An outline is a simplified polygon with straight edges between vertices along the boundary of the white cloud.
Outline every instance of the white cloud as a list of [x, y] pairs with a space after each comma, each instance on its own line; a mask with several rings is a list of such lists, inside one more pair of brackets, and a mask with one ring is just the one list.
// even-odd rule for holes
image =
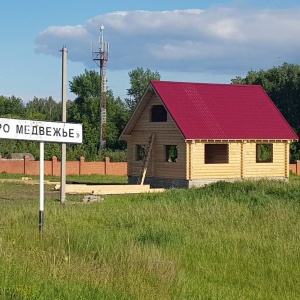
[[206, 10], [191, 9], [187, 10], [161, 11], [120, 11], [97, 16], [88, 20], [85, 25], [69, 26], [53, 26], [47, 28], [36, 37], [36, 52], [60, 57], [59, 49], [64, 45], [68, 45], [68, 60], [82, 62], [89, 68], [95, 66], [91, 59], [90, 46], [91, 41], [98, 47], [99, 26], [105, 24], [105, 40], [110, 43], [110, 51], [108, 65], [109, 70], [131, 70], [137, 67], [142, 67], [160, 71], [223, 73], [238, 74], [253, 69], [263, 69], [281, 64], [285, 61], [291, 63], [300, 63], [300, 39], [298, 39], [300, 24], [300, 9], [254, 10], [246, 10], [222, 7], [217, 7]]

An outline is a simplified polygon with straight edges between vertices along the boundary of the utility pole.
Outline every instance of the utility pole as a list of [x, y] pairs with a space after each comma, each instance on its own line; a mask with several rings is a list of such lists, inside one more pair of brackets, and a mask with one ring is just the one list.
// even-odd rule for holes
[[[61, 51], [62, 53], [62, 123], [66, 123], [66, 113], [67, 91], [67, 49], [64, 45]], [[60, 203], [64, 205], [66, 198], [65, 188], [66, 182], [66, 143], [62, 143], [61, 148], [61, 177], [60, 198]]]
[[99, 51], [93, 51], [93, 43], [91, 48], [93, 61], [100, 67], [100, 84], [99, 105], [99, 117], [100, 121], [99, 128], [99, 142], [98, 151], [106, 147], [106, 66], [108, 59], [109, 48], [109, 44], [104, 41], [104, 25], [101, 25], [100, 28], [99, 45], [100, 43]]

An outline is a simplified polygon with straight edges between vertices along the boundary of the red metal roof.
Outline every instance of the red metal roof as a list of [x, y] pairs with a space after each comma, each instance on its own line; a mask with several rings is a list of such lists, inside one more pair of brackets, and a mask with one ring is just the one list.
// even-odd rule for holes
[[289, 140], [298, 139], [298, 137], [261, 86], [257, 85], [212, 84], [202, 83], [174, 82], [164, 81], [150, 81], [155, 90], [186, 139], [280, 139]]

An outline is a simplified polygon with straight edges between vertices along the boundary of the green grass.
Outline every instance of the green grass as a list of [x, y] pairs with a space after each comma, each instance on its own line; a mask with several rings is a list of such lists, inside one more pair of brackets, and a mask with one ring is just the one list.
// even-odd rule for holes
[[[160, 299], [300, 299], [300, 182], [296, 176], [289, 183], [270, 181], [227, 183], [222, 182], [199, 189], [182, 190], [172, 189], [160, 194], [150, 194], [105, 196], [104, 201], [99, 203], [60, 205], [56, 198], [47, 197], [45, 205], [45, 222], [43, 234], [38, 233], [38, 198], [0, 200], [1, 213], [0, 222], [0, 299]], [[2, 183], [1, 189], [10, 186], [16, 194], [20, 187], [14, 189], [12, 183]]]
[[[75, 175], [68, 175], [66, 176], [66, 180], [70, 182], [82, 182], [97, 183], [101, 184], [102, 183], [119, 183], [126, 184], [127, 182], [127, 176], [101, 175], [94, 174], [90, 175], [81, 176]], [[23, 177], [28, 177], [33, 179], [34, 180], [39, 180], [39, 175], [14, 174], [10, 174], [5, 172], [1, 173], [0, 174], [0, 179], [20, 179]], [[58, 176], [54, 176], [46, 175], [44, 180], [56, 181], [60, 181], [60, 177]]]

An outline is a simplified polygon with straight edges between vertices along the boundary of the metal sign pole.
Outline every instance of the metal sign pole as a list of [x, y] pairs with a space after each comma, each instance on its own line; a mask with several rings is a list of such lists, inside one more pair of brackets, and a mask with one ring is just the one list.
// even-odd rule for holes
[[41, 233], [43, 229], [44, 219], [44, 142], [40, 142], [40, 183], [40, 200], [39, 219], [39, 230]]
[[[66, 121], [66, 113], [67, 91], [67, 48], [63, 46], [62, 53], [62, 122], [65, 123]], [[60, 196], [60, 200], [61, 204], [64, 204], [66, 200], [66, 191], [65, 193], [66, 185], [66, 143], [62, 143], [61, 148], [61, 181]]]

